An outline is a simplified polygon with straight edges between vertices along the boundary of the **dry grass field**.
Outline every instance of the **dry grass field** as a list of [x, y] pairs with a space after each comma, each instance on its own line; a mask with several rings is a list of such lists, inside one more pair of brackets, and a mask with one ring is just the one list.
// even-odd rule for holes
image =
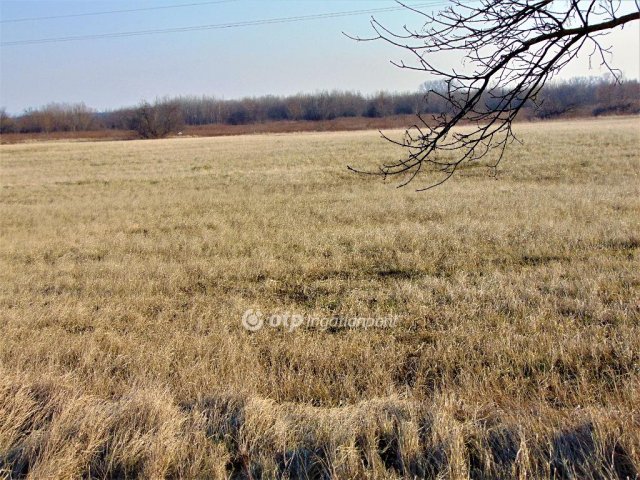
[[[312, 133], [118, 142], [52, 142], [0, 146], [0, 478], [308, 478], [593, 479], [638, 478], [640, 465], [640, 122], [637, 118], [518, 124], [515, 130], [526, 142], [509, 150], [496, 180], [483, 168], [467, 168], [443, 186], [423, 194], [346, 171], [346, 164], [372, 167], [399, 154], [375, 132]], [[270, 326], [270, 314], [349, 318], [397, 316], [397, 323], [387, 328], [303, 325], [295, 329]], [[266, 322], [260, 331], [247, 331], [240, 321], [247, 308], [261, 311]]]

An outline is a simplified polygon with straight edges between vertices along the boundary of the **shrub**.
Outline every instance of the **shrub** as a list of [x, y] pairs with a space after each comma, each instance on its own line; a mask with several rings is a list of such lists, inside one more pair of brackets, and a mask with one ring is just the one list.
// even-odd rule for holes
[[141, 138], [162, 138], [167, 136], [172, 133], [176, 133], [183, 125], [183, 118], [180, 106], [177, 101], [156, 101], [153, 105], [145, 101], [135, 111], [131, 123], [131, 128], [139, 133]]

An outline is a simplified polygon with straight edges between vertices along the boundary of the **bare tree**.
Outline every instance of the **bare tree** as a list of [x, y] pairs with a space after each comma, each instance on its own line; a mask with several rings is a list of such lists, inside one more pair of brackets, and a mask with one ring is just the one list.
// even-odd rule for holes
[[0, 134], [10, 133], [14, 132], [15, 128], [15, 123], [13, 119], [6, 111], [5, 107], [0, 107]]
[[143, 101], [135, 111], [130, 125], [132, 129], [137, 131], [140, 137], [147, 139], [158, 138], [162, 138], [178, 131], [183, 124], [183, 119], [180, 105], [177, 101], [165, 100], [158, 100], [153, 104]]
[[[495, 170], [507, 146], [517, 139], [512, 131], [512, 122], [527, 104], [539, 105], [539, 95], [545, 83], [587, 48], [590, 62], [597, 61], [619, 79], [619, 72], [610, 66], [609, 49], [601, 43], [603, 35], [615, 28], [640, 19], [640, 2], [616, 0], [483, 0], [478, 3], [452, 0], [452, 5], [436, 15], [428, 14], [408, 6], [402, 5], [424, 19], [425, 27], [419, 32], [406, 27], [400, 32], [391, 31], [373, 18], [372, 25], [377, 35], [372, 38], [350, 37], [360, 41], [385, 41], [408, 52], [416, 63], [391, 62], [401, 68], [422, 71], [444, 82], [446, 89], [431, 89], [429, 93], [443, 100], [449, 108], [443, 113], [426, 118], [420, 115], [415, 125], [408, 129], [401, 141], [388, 140], [405, 148], [406, 152], [401, 160], [383, 165], [376, 171], [368, 172], [349, 167], [353, 172], [402, 177], [401, 186], [408, 184], [426, 167], [438, 174], [437, 179], [418, 191], [432, 188], [448, 180], [464, 162], [478, 161], [495, 149], [495, 155], [487, 158], [489, 167]], [[447, 70], [434, 65], [432, 57], [443, 52], [449, 54], [460, 54], [465, 58], [460, 69]], [[473, 128], [460, 131], [453, 127], [469, 123]]]

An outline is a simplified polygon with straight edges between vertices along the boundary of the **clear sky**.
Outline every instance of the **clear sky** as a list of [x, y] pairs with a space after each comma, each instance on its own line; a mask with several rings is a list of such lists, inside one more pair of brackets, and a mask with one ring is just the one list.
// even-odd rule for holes
[[[372, 93], [378, 91], [414, 91], [427, 78], [422, 74], [394, 68], [388, 60], [400, 58], [400, 51], [379, 42], [357, 43], [343, 36], [342, 31], [365, 36], [372, 32], [368, 24], [371, 13], [365, 14], [301, 21], [140, 36], [78, 40], [66, 42], [5, 46], [0, 51], [0, 105], [15, 113], [52, 102], [82, 102], [99, 109], [115, 108], [166, 95], [206, 95], [229, 98], [338, 89]], [[207, 25], [392, 7], [398, 5], [389, 0], [233, 0], [215, 2], [203, 0], [104, 1], [56, 0], [0, 0], [0, 37], [3, 43], [24, 40]], [[635, 23], [613, 33], [605, 41], [613, 46], [613, 63], [629, 78], [640, 78], [640, 30]], [[404, 10], [374, 14], [384, 25], [421, 27], [420, 18]], [[585, 57], [564, 71], [563, 77], [603, 74], [596, 65], [590, 70]], [[422, 10], [439, 10], [446, 0], [411, 0], [406, 3], [415, 5], [430, 4]], [[132, 9], [136, 11], [96, 15], [79, 14]], [[38, 17], [59, 17], [65, 15], [73, 16], [16, 22], [11, 20]], [[632, 9], [633, 2], [621, 0]], [[183, 5], [177, 8], [156, 8]]]

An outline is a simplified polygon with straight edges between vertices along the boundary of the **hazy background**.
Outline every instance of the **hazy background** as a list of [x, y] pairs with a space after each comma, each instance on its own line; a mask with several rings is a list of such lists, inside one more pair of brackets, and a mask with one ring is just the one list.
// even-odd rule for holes
[[[212, 95], [222, 98], [305, 92], [337, 89], [363, 92], [416, 90], [428, 77], [418, 72], [397, 69], [388, 62], [403, 55], [396, 49], [379, 42], [357, 43], [343, 36], [342, 31], [365, 36], [371, 33], [369, 22], [371, 13], [341, 17], [189, 32], [25, 45], [3, 46], [0, 51], [0, 105], [15, 113], [51, 102], [82, 102], [99, 109], [114, 108], [165, 95]], [[262, 0], [234, 0], [218, 3], [191, 0], [121, 1], [2, 1], [0, 5], [0, 36], [3, 43], [25, 40], [218, 24], [391, 7], [398, 5], [386, 0]], [[613, 45], [612, 62], [629, 78], [640, 78], [640, 31], [637, 22], [613, 33], [604, 41]], [[404, 10], [374, 14], [377, 19], [391, 27], [421, 27], [420, 17]], [[562, 78], [583, 75], [599, 75], [605, 72], [595, 65], [590, 69], [585, 56], [563, 72]], [[155, 8], [150, 10], [21, 21], [12, 20], [37, 17], [49, 17], [142, 8]], [[442, 0], [407, 1], [410, 5], [428, 5], [421, 10], [439, 10], [447, 3]], [[633, 1], [622, 0], [627, 9], [634, 8]], [[458, 59], [450, 58], [446, 62], [454, 65]]]

